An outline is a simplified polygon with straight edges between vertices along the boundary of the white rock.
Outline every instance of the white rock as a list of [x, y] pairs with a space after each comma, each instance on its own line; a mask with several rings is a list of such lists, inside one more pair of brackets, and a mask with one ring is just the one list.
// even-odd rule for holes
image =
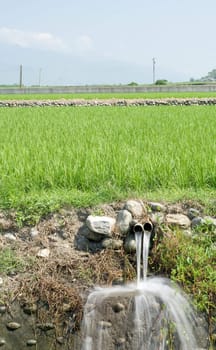
[[211, 226], [216, 227], [216, 218], [214, 218], [209, 216], [205, 216], [204, 219], [205, 223], [207, 226]]
[[39, 234], [39, 232], [36, 227], [32, 227], [34, 228], [31, 228], [30, 233], [30, 235], [32, 239], [36, 238]]
[[104, 321], [100, 321], [99, 324], [100, 328], [104, 329], [112, 327], [112, 326], [111, 322]]
[[94, 232], [103, 235], [111, 237], [115, 224], [115, 219], [110, 217], [102, 216], [95, 216], [89, 215], [86, 221], [86, 224], [89, 229]]
[[168, 214], [166, 217], [166, 223], [171, 226], [177, 226], [181, 228], [185, 228], [185, 229], [190, 227], [191, 223], [191, 222], [187, 216], [183, 214]]
[[127, 210], [120, 210], [118, 213], [116, 221], [116, 228], [121, 234], [126, 235], [128, 233], [132, 220], [132, 214]]
[[33, 339], [30, 339], [25, 343], [29, 346], [36, 345], [37, 344], [37, 340]]
[[5, 339], [1, 338], [0, 339], [0, 347], [4, 346], [6, 343]]
[[3, 280], [0, 276], [0, 288], [3, 284]]
[[141, 218], [146, 212], [146, 210], [143, 203], [140, 201], [132, 200], [128, 200], [125, 204], [123, 209], [125, 209], [129, 211], [135, 219], [136, 218]]
[[50, 254], [50, 250], [47, 248], [46, 248], [39, 250], [39, 252], [37, 253], [37, 257], [48, 258]]
[[16, 322], [8, 322], [6, 325], [8, 329], [13, 330], [15, 330], [21, 327], [21, 324]]
[[3, 236], [9, 241], [15, 241], [16, 239], [16, 237], [11, 233], [7, 233]]
[[159, 225], [163, 223], [164, 221], [164, 214], [160, 212], [153, 212], [149, 214], [149, 217], [151, 221], [154, 225]]
[[156, 202], [149, 202], [148, 204], [151, 210], [157, 212], [163, 212], [167, 209], [166, 208], [163, 204]]

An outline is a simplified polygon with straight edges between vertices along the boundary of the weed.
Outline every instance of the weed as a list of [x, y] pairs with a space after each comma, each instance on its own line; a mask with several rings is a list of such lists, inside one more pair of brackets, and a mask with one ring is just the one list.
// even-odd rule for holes
[[15, 251], [9, 248], [5, 248], [0, 251], [0, 273], [5, 274], [7, 274], [11, 272], [19, 272], [24, 270], [25, 266], [25, 262], [21, 258], [17, 256]]
[[215, 243], [215, 232], [210, 226], [207, 230], [205, 226], [205, 231], [196, 232], [192, 237], [187, 237], [181, 232], [176, 230], [171, 236], [164, 236], [163, 239], [157, 239], [154, 246], [151, 254], [150, 263], [156, 273], [162, 273], [181, 285], [186, 293], [192, 296], [195, 303], [198, 309], [206, 314], [208, 318], [210, 329], [215, 320], [216, 288], [216, 272], [215, 268], [216, 264]]

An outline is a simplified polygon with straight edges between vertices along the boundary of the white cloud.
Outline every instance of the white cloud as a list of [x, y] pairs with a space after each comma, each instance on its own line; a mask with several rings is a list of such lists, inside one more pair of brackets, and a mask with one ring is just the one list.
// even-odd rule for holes
[[68, 45], [60, 38], [50, 33], [46, 32], [28, 32], [16, 29], [8, 28], [3, 26], [0, 30], [0, 42], [5, 43], [12, 45], [16, 45], [23, 48], [34, 48], [43, 50], [60, 51], [69, 51]]
[[70, 38], [70, 41], [68, 42], [59, 37], [52, 34], [48, 32], [29, 32], [16, 29], [15, 28], [1, 27], [0, 30], [0, 43], [6, 43], [10, 45], [14, 45], [18, 46], [22, 48], [30, 48], [42, 50], [51, 51], [70, 53], [80, 54], [81, 55], [86, 53], [86, 51], [92, 51], [93, 47], [93, 41], [91, 37], [87, 35], [81, 35], [75, 38]]

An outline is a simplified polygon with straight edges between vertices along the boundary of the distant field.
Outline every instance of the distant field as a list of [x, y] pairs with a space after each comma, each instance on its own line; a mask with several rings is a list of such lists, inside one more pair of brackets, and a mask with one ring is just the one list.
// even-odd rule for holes
[[165, 92], [167, 93], [162, 92], [158, 92], [154, 93], [149, 92], [147, 93], [91, 93], [85, 94], [87, 93], [82, 93], [70, 94], [72, 93], [64, 94], [16, 94], [0, 95], [0, 100], [9, 100], [13, 99], [17, 100], [24, 99], [22, 100], [38, 99], [36, 100], [52, 99], [50, 100], [63, 98], [66, 99], [81, 99], [79, 98], [88, 99], [103, 99], [118, 98], [133, 99], [142, 98], [147, 99], [147, 98], [151, 99], [160, 98], [173, 98], [171, 97], [178, 98], [195, 98], [216, 97], [216, 92]]
[[71, 203], [75, 205], [87, 205], [105, 200], [119, 199], [133, 195], [156, 198], [155, 192], [162, 198], [171, 197], [200, 197], [200, 194], [207, 193], [207, 198], [216, 197], [216, 110], [214, 106], [196, 107], [133, 107], [127, 108], [109, 107], [84, 107], [70, 108], [66, 107], [55, 109], [49, 107], [30, 109], [21, 108], [7, 109], [0, 109], [0, 206], [4, 208], [9, 207], [24, 208], [28, 212], [38, 207], [42, 212], [59, 206], [64, 203]]

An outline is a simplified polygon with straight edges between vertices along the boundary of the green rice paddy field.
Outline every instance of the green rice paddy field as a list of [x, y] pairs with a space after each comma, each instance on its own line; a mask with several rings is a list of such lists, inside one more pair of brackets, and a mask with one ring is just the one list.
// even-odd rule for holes
[[72, 204], [78, 206], [89, 205], [101, 202], [138, 196], [142, 198], [156, 200], [195, 199], [207, 202], [216, 198], [216, 108], [212, 106], [193, 106], [187, 107], [164, 106], [156, 107], [58, 107], [0, 109], [0, 208], [15, 208], [28, 214], [34, 211], [40, 214], [55, 209], [64, 204]]
[[132, 93], [134, 92], [126, 93], [69, 93], [62, 94], [62, 93], [43, 94], [39, 93], [35, 94], [28, 93], [24, 94], [0, 94], [0, 100], [10, 100], [14, 99], [21, 100], [19, 99], [29, 100], [34, 99], [38, 100], [49, 99], [51, 100], [64, 98], [65, 99], [111, 99], [109, 98], [136, 99], [141, 98], [148, 99], [171, 98], [216, 98], [216, 91], [206, 92], [179, 92], [171, 91], [169, 92], [160, 92]]

